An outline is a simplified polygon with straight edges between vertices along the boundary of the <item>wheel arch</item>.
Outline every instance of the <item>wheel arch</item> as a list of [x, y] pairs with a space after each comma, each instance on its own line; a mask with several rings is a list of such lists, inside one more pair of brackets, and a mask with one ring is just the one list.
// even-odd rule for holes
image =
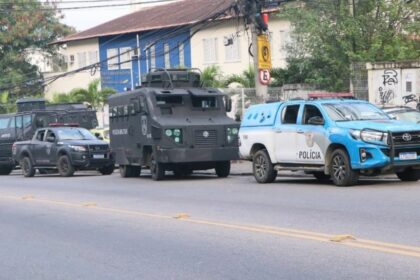
[[350, 158], [349, 152], [345, 146], [345, 145], [338, 143], [331, 143], [327, 149], [325, 156], [325, 164], [324, 173], [328, 175], [330, 175], [330, 169], [332, 157], [333, 152], [338, 149], [341, 149], [345, 151], [349, 157]]

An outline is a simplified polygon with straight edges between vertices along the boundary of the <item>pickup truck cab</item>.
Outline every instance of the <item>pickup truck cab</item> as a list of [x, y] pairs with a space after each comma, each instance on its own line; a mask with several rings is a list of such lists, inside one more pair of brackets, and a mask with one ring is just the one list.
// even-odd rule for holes
[[36, 169], [42, 174], [57, 170], [62, 176], [67, 177], [72, 176], [76, 170], [98, 170], [101, 174], [106, 175], [112, 174], [114, 170], [114, 160], [108, 143], [98, 139], [87, 130], [79, 127], [45, 127], [37, 130], [31, 141], [14, 142], [12, 149], [13, 159], [20, 164], [24, 177], [34, 177]]
[[320, 180], [332, 180], [336, 186], [348, 186], [356, 184], [360, 175], [375, 175], [394, 172], [403, 181], [417, 181], [420, 177], [420, 125], [391, 119], [388, 115], [369, 102], [355, 100], [323, 99], [321, 100], [300, 100], [256, 105], [249, 108], [244, 116], [239, 133], [241, 142], [240, 151], [241, 157], [253, 161], [253, 172], [256, 180], [260, 183], [269, 183], [275, 180], [278, 170], [302, 170], [313, 175]]

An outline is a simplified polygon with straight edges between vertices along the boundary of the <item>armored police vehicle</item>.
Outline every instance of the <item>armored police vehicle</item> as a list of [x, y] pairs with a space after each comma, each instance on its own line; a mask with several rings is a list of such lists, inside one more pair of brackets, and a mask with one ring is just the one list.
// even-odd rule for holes
[[394, 120], [375, 106], [365, 101], [332, 99], [328, 100], [300, 100], [251, 106], [244, 116], [240, 131], [240, 153], [242, 157], [253, 161], [253, 170], [255, 178], [259, 183], [269, 183], [275, 180], [278, 170], [303, 170], [312, 174], [320, 180], [332, 180], [336, 186], [348, 186], [356, 184], [360, 174], [373, 176], [383, 173], [395, 172], [402, 181], [416, 181], [420, 179], [420, 125], [411, 123]]
[[89, 129], [95, 128], [98, 124], [95, 110], [93, 110], [82, 104], [72, 104], [46, 105], [45, 99], [25, 99], [17, 101], [18, 113], [0, 115], [0, 175], [9, 175], [14, 168], [16, 164], [12, 158], [12, 144], [17, 141], [28, 140], [32, 138], [37, 128], [45, 127], [52, 123], [76, 123], [80, 126]]
[[191, 70], [156, 70], [147, 75], [146, 87], [122, 94], [117, 94], [109, 97], [110, 115], [110, 130], [111, 146], [116, 158], [116, 162], [119, 166], [122, 177], [140, 176], [141, 166], [150, 168], [153, 180], [160, 180], [164, 178], [166, 171], [172, 171], [177, 176], [188, 176], [195, 170], [215, 169], [216, 173], [219, 177], [227, 177], [230, 172], [230, 161], [239, 158], [238, 143], [239, 124], [225, 115], [231, 108], [231, 101], [226, 95], [216, 89], [204, 88], [200, 87], [200, 74]]
[[47, 173], [50, 171], [58, 170], [61, 176], [66, 177], [72, 176], [76, 170], [98, 170], [101, 174], [106, 175], [112, 174], [114, 170], [114, 161], [108, 143], [97, 139], [92, 133], [85, 129], [76, 127], [45, 127], [37, 130], [31, 140], [15, 142], [12, 148], [13, 159], [20, 164], [24, 177], [34, 177], [37, 168], [41, 174]]

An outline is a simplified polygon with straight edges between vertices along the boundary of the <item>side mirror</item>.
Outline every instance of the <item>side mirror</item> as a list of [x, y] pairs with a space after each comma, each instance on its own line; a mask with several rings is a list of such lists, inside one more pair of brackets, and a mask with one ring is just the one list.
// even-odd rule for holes
[[226, 97], [226, 102], [225, 106], [226, 108], [226, 112], [231, 112], [232, 110], [232, 99], [230, 97]]
[[53, 136], [48, 136], [46, 140], [48, 141], [46, 142], [55, 142], [55, 139], [57, 139]]
[[324, 125], [324, 123], [325, 123], [323, 118], [318, 116], [316, 116], [309, 118], [308, 123], [308, 124], [313, 125]]

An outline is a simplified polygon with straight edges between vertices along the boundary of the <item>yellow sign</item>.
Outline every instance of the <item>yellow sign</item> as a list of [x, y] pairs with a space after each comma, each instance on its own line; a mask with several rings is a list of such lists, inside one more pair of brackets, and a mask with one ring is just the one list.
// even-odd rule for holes
[[261, 69], [271, 69], [272, 67], [271, 56], [271, 52], [270, 43], [267, 35], [259, 35], [258, 38], [258, 68]]

